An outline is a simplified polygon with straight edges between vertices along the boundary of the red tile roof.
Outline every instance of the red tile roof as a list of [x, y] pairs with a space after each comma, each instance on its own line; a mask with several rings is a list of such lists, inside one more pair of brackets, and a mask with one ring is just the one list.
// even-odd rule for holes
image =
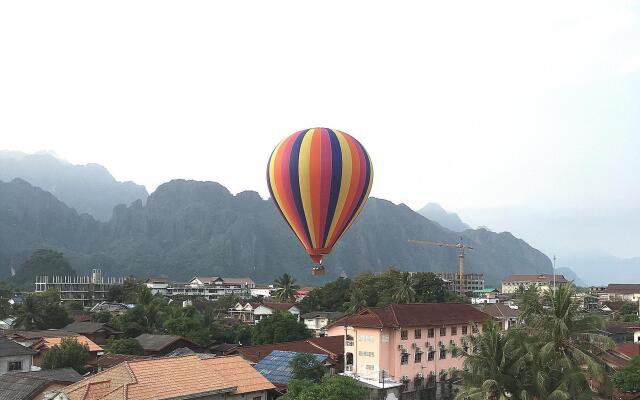
[[417, 303], [415, 304], [394, 304], [381, 308], [368, 308], [361, 311], [357, 314], [346, 316], [335, 321], [331, 326], [349, 326], [374, 328], [391, 327], [432, 326], [488, 321], [491, 316], [467, 304], [447, 303]]
[[239, 356], [228, 356], [208, 358], [203, 359], [195, 355], [166, 358], [155, 358], [123, 362], [115, 367], [108, 369], [69, 386], [62, 390], [70, 400], [138, 400], [179, 398], [218, 393], [227, 393], [234, 396], [274, 389], [273, 385]]
[[520, 315], [517, 309], [514, 309], [504, 304], [488, 304], [481, 309], [481, 311], [499, 319], [512, 318], [516, 318]]
[[635, 294], [640, 293], [640, 284], [609, 284], [606, 291], [607, 293], [624, 294]]
[[344, 355], [344, 336], [332, 336], [328, 337], [313, 338], [305, 340], [287, 342], [272, 344], [239, 347], [233, 350], [233, 354], [237, 354], [241, 356], [245, 359], [256, 364], [274, 350], [322, 354], [326, 354], [332, 360], [340, 362], [339, 356]]
[[628, 342], [619, 344], [615, 347], [614, 351], [618, 353], [626, 356], [630, 358], [640, 356], [640, 343], [636, 342], [636, 343]]
[[286, 311], [295, 306], [295, 304], [291, 303], [265, 303], [267, 302], [263, 303], [264, 306], [275, 310]]
[[150, 356], [127, 355], [123, 354], [115, 354], [107, 353], [96, 360], [95, 366], [103, 369], [110, 368], [119, 364], [125, 361], [130, 361], [140, 359], [150, 358]]
[[[549, 283], [553, 282], [553, 274], [524, 274], [520, 275], [517, 274], [513, 275], [509, 275], [502, 281], [506, 283], [519, 282], [538, 282]], [[565, 283], [569, 282], [563, 275], [559, 275], [555, 275], [556, 283]]]

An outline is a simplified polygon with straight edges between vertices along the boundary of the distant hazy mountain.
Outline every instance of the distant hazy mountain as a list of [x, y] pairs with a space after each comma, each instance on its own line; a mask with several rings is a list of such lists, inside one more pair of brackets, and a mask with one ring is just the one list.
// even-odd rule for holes
[[562, 264], [570, 265], [573, 270], [589, 285], [602, 285], [610, 283], [640, 283], [640, 257], [628, 258], [619, 258], [603, 252], [593, 252], [591, 253], [581, 253], [566, 257], [562, 259]]
[[567, 280], [573, 281], [574, 284], [579, 287], [584, 287], [588, 286], [571, 268], [565, 267], [561, 267], [556, 269], [556, 274], [560, 274], [564, 276]]
[[[100, 265], [107, 274], [146, 276], [164, 274], [177, 279], [186, 279], [195, 274], [249, 276], [260, 282], [269, 282], [284, 272], [290, 272], [303, 282], [315, 281], [309, 274], [310, 260], [270, 201], [261, 199], [257, 192], [244, 192], [234, 195], [218, 183], [177, 180], [161, 185], [148, 199], [145, 206], [142, 201], [116, 207], [112, 219], [106, 223], [97, 221], [88, 215], [80, 215], [50, 194], [21, 180], [15, 180], [10, 183], [0, 183], [0, 274], [8, 276], [11, 265], [18, 265], [36, 248], [51, 248], [63, 252], [78, 274]], [[453, 271], [457, 269], [457, 252], [450, 249], [408, 244], [409, 239], [456, 241], [459, 235], [419, 215], [404, 205], [397, 205], [381, 199], [370, 198], [359, 219], [325, 260], [327, 275], [324, 279], [332, 279], [343, 273], [352, 276], [365, 271], [380, 271], [392, 266], [411, 271]], [[521, 240], [508, 233], [497, 234], [483, 229], [462, 232], [463, 240], [475, 247], [467, 256], [467, 271], [484, 273], [489, 285], [495, 283], [510, 273], [550, 273], [552, 265], [547, 257]]]
[[448, 212], [437, 203], [429, 203], [416, 212], [431, 220], [436, 222], [446, 228], [455, 232], [461, 232], [471, 228], [470, 226], [463, 222], [457, 214]]
[[114, 206], [121, 204], [129, 204], [139, 199], [145, 201], [148, 196], [145, 187], [131, 182], [117, 182], [106, 168], [98, 164], [76, 165], [71, 164], [47, 153], [32, 154], [30, 155], [19, 152], [0, 151], [0, 181], [8, 182], [16, 178], [20, 178], [51, 193], [66, 204], [80, 213], [87, 213], [102, 221], [106, 221], [111, 217]]

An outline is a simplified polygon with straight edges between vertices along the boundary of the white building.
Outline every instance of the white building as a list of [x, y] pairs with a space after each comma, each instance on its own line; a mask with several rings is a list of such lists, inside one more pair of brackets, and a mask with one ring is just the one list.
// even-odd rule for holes
[[158, 294], [166, 296], [168, 292], [167, 289], [170, 283], [169, 279], [165, 277], [150, 277], [145, 281], [145, 285], [151, 290], [152, 294]]
[[[521, 275], [508, 275], [502, 282], [502, 286], [501, 293], [514, 293], [518, 291], [521, 286], [526, 290], [531, 286], [535, 286], [542, 292], [550, 290], [554, 283], [554, 274], [526, 274]], [[565, 284], [570, 282], [562, 275], [555, 275], [555, 285]]]
[[605, 292], [600, 294], [600, 298], [611, 301], [636, 302], [640, 301], [640, 284], [609, 284]]
[[237, 319], [243, 322], [257, 324], [257, 323], [278, 311], [287, 312], [291, 313], [299, 322], [300, 318], [300, 311], [295, 304], [287, 303], [241, 303], [239, 302], [233, 307], [229, 309], [229, 315], [233, 318]]
[[273, 286], [274, 285], [256, 285], [255, 287], [251, 289], [251, 296], [253, 297], [262, 298], [266, 298], [271, 297], [272, 294], [275, 290]]
[[233, 294], [245, 299], [251, 298], [251, 290], [256, 286], [251, 278], [245, 277], [238, 278], [216, 277], [209, 277], [195, 276], [187, 283], [172, 283], [167, 286], [167, 296], [171, 298], [175, 296], [194, 296], [203, 297], [209, 300], [216, 300], [225, 295], [229, 295]]
[[327, 331], [326, 328], [329, 323], [333, 322], [344, 315], [344, 313], [338, 312], [332, 312], [314, 311], [301, 315], [301, 318], [305, 324], [307, 328], [314, 333], [316, 337], [326, 336]]
[[30, 348], [21, 345], [3, 336], [0, 336], [0, 375], [9, 372], [27, 372], [31, 370], [33, 363], [33, 356], [37, 353]]

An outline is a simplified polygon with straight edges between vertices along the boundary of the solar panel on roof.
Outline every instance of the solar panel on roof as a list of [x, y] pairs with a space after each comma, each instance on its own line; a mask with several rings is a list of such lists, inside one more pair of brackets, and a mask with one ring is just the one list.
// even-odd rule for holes
[[[288, 384], [289, 380], [293, 377], [293, 373], [290, 362], [295, 356], [302, 353], [297, 352], [274, 350], [254, 366], [255, 369], [271, 382], [275, 384]], [[321, 354], [312, 354], [318, 361], [323, 362], [327, 359], [327, 355]]]

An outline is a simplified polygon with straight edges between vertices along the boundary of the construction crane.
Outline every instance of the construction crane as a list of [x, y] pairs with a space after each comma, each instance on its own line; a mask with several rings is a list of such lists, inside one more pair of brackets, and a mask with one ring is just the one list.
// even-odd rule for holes
[[421, 244], [435, 246], [440, 247], [458, 248], [459, 268], [459, 292], [462, 296], [465, 292], [464, 279], [464, 265], [465, 249], [473, 249], [473, 247], [466, 245], [462, 244], [462, 239], [460, 236], [458, 243], [451, 243], [437, 242], [417, 240], [408, 240], [409, 243], [416, 244]]

